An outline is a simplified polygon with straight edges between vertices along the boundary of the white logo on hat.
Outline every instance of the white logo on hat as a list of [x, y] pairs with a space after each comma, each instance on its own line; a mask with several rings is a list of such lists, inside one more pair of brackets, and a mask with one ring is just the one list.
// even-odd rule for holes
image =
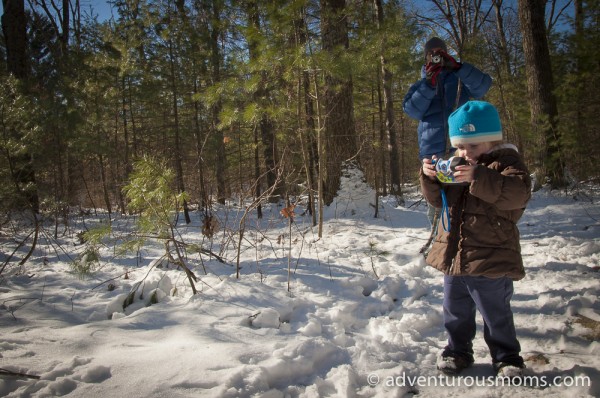
[[462, 126], [461, 126], [459, 130], [462, 132], [475, 132], [476, 130], [475, 126], [472, 124], [466, 124]]

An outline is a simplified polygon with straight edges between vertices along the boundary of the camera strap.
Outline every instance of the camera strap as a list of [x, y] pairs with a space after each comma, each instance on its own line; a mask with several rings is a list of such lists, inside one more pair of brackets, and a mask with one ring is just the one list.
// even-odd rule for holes
[[445, 232], [449, 232], [450, 230], [450, 213], [445, 191], [442, 187], [441, 191], [442, 205], [442, 210], [440, 215], [443, 227]]

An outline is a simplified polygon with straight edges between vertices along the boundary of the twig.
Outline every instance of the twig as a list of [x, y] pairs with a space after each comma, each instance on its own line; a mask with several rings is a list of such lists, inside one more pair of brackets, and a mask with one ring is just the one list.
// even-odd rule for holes
[[415, 206], [418, 206], [423, 202], [424, 198], [422, 198], [420, 199], [409, 206], [406, 208], [410, 209]]
[[[8, 299], [3, 301], [2, 306], [10, 313], [14, 320], [18, 320], [14, 314], [15, 312], [27, 304], [35, 301], [40, 300], [40, 298], [32, 297], [21, 297], [23, 298], [18, 298]], [[18, 301], [25, 300], [30, 300], [25, 302], [21, 305], [15, 308], [11, 309], [3, 305], [7, 302], [12, 301]]]
[[[215, 253], [211, 250], [200, 247], [199, 250], [200, 253], [206, 254], [213, 257], [220, 262], [225, 264], [226, 262], [222, 257]], [[181, 245], [185, 247], [189, 247], [191, 245], [182, 241], [178, 241], [174, 240], [173, 242], [174, 242], [179, 245]]]
[[123, 304], [123, 309], [124, 309], [133, 303], [135, 299], [135, 295], [142, 283], [145, 283], [145, 281], [148, 277], [150, 273], [154, 268], [156, 264], [158, 264], [161, 259], [168, 258], [168, 257], [167, 253], [159, 258], [159, 261], [154, 262], [154, 265], [150, 267], [148, 271], [142, 280], [135, 283], [128, 294]]
[[35, 231], [32, 231], [21, 241], [15, 249], [10, 255], [4, 263], [0, 269], [0, 273], [1, 275], [6, 266], [10, 261], [14, 255], [25, 243], [29, 238]]
[[[256, 198], [246, 208], [239, 222], [238, 227], [238, 235], [239, 233], [236, 261], [236, 279], [240, 279], [240, 258], [242, 241], [243, 241], [246, 228], [246, 220], [250, 212], [260, 205], [262, 202], [272, 195], [281, 180], [281, 175], [282, 171], [279, 169], [274, 184]], [[254, 182], [250, 188], [253, 190], [260, 180], [260, 178]]]
[[125, 275], [129, 272], [130, 272], [128, 269], [127, 271], [113, 278], [106, 280], [95, 286], [91, 289], [92, 291], [108, 282], [115, 280], [119, 278], [120, 278]]
[[20, 266], [24, 264], [30, 258], [34, 251], [36, 247], [39, 235], [40, 225], [39, 221], [37, 218], [36, 213], [32, 210], [33, 215], [35, 228], [34, 230], [35, 234], [34, 235], [33, 242], [30, 249], [23, 259], [19, 262]]
[[421, 248], [418, 253], [425, 255], [426, 257], [426, 253], [434, 238], [436, 234], [437, 230], [437, 225], [441, 214], [441, 210], [439, 209], [435, 209], [434, 217], [432, 223], [431, 232], [429, 237], [426, 243]]

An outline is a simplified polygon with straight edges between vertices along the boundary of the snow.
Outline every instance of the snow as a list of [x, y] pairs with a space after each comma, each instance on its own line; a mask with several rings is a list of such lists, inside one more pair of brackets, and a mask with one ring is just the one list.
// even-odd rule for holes
[[[236, 278], [235, 262], [238, 224], [244, 209], [231, 204], [219, 209], [220, 232], [211, 241], [202, 240], [200, 215], [195, 212], [192, 224], [178, 226], [181, 239], [200, 244], [227, 259], [225, 265], [206, 255], [189, 255], [188, 261], [199, 280], [195, 296], [183, 272], [171, 265], [159, 267], [163, 247], [160, 243], [144, 248], [140, 255], [116, 256], [111, 246], [103, 248], [100, 269], [83, 279], [74, 273], [69, 262], [83, 253], [84, 245], [78, 244], [76, 232], [83, 229], [83, 217], [73, 218], [71, 227], [55, 241], [46, 234], [34, 254], [23, 267], [10, 262], [0, 278], [0, 369], [40, 377], [36, 379], [0, 374], [0, 397], [98, 396], [163, 397], [398, 397], [417, 395], [421, 397], [496, 397], [517, 395], [521, 397], [600, 397], [600, 345], [598, 331], [600, 285], [600, 211], [598, 187], [588, 187], [586, 196], [545, 190], [536, 191], [519, 225], [527, 277], [516, 283], [512, 304], [517, 331], [532, 384], [524, 387], [496, 383], [479, 317], [475, 348], [476, 364], [457, 377], [442, 378], [435, 368], [437, 357], [447, 341], [442, 322], [442, 274], [427, 265], [418, 253], [429, 234], [425, 205], [416, 189], [406, 188], [406, 207], [396, 207], [390, 198], [380, 200], [379, 218], [374, 218], [374, 194], [355, 170], [344, 177], [337, 199], [326, 209], [322, 239], [298, 205], [292, 230], [277, 206], [264, 209], [264, 220], [249, 220], [241, 253], [241, 278]], [[5, 235], [2, 240], [3, 263], [15, 247], [15, 240]], [[135, 301], [123, 310], [123, 302], [138, 283]], [[113, 224], [127, 229], [133, 222], [123, 215]], [[85, 226], [99, 222], [99, 217], [85, 216]]]

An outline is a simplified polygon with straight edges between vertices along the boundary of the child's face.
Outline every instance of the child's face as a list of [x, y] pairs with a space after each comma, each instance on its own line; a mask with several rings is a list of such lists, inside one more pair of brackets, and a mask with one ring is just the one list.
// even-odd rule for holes
[[462, 144], [457, 144], [457, 155], [464, 158], [471, 164], [475, 164], [481, 155], [485, 153], [491, 149], [493, 145], [491, 142], [483, 142], [485, 143]]

